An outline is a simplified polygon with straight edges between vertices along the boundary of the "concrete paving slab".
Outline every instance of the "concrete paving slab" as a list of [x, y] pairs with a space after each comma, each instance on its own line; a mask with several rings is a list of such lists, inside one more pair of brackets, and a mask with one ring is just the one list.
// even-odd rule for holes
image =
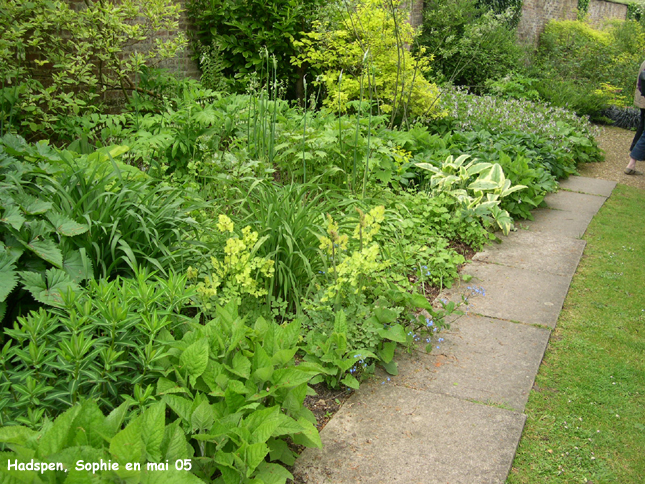
[[560, 192], [548, 194], [545, 198], [548, 207], [552, 209], [567, 211], [582, 215], [587, 214], [595, 215], [601, 207], [606, 199], [605, 197], [574, 192], [564, 191], [558, 191]]
[[441, 332], [440, 336], [445, 341], [434, 343], [432, 352], [418, 351], [397, 355], [399, 375], [391, 378], [391, 383], [409, 388], [433, 392], [523, 411], [549, 340], [550, 331], [546, 329], [479, 316], [465, 316], [452, 323], [450, 330]]
[[607, 197], [609, 197], [616, 185], [616, 182], [612, 181], [578, 176], [572, 176], [567, 179], [560, 181], [560, 187], [572, 191]]
[[439, 484], [482, 484], [503, 483], [510, 469], [526, 417], [520, 413], [470, 402], [447, 396], [389, 385], [370, 384], [363, 386], [342, 408], [321, 432], [323, 449], [306, 449], [296, 462], [293, 473], [308, 484]]
[[559, 236], [544, 232], [538, 232], [520, 229], [506, 237], [502, 237], [502, 242], [498, 244], [491, 244], [473, 257], [474, 261], [494, 263], [525, 269], [546, 272], [559, 275], [570, 276], [574, 274], [586, 244], [585, 240]]
[[523, 322], [521, 323], [543, 325], [554, 328], [567, 293], [571, 277], [493, 264], [475, 262], [464, 267], [463, 273], [472, 275], [473, 279], [469, 282], [447, 292], [448, 298], [455, 301], [460, 300], [459, 290], [468, 293], [467, 286], [481, 286], [485, 292], [485, 296], [476, 296], [469, 298], [469, 312], [495, 318]]
[[530, 221], [523, 221], [517, 224], [520, 227], [527, 227], [530, 231], [547, 233], [564, 237], [579, 238], [583, 236], [590, 222], [593, 217], [593, 213], [576, 213], [568, 211], [547, 209], [539, 209], [532, 212], [534, 220]]

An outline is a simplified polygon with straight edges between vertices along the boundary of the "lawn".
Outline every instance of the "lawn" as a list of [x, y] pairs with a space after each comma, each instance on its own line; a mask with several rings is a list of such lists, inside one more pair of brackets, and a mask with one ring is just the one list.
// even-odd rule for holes
[[625, 484], [642, 482], [645, 474], [645, 414], [643, 410], [645, 391], [645, 289], [642, 284], [645, 279], [645, 243], [642, 226], [642, 210], [645, 205], [645, 191], [619, 185], [590, 225], [584, 237], [587, 242], [585, 253], [571, 284], [570, 290], [538, 375], [526, 409], [527, 422], [507, 483], [600, 483], [617, 482]]

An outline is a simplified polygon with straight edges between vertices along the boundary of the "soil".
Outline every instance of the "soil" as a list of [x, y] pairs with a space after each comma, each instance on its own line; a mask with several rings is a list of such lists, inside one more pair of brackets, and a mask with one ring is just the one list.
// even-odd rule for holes
[[308, 395], [305, 399], [304, 404], [309, 410], [313, 412], [316, 417], [317, 422], [316, 427], [320, 432], [332, 417], [340, 408], [345, 401], [351, 396], [352, 392], [347, 389], [332, 390], [322, 383], [311, 386], [317, 394], [313, 396]]
[[[630, 130], [608, 126], [599, 126], [600, 133], [596, 138], [600, 148], [605, 152], [605, 161], [601, 162], [584, 164], [577, 166], [581, 176], [609, 180], [641, 189], [645, 189], [645, 175], [628, 175], [624, 174], [624, 170], [629, 160], [629, 149], [634, 136], [636, 132]], [[637, 170], [645, 173], [645, 161], [643, 162], [637, 162]]]

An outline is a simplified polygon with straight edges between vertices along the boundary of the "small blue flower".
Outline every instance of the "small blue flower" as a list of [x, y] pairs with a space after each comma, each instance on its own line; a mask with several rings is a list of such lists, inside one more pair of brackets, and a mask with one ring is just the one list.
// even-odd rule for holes
[[439, 338], [438, 340], [439, 342], [443, 342], [444, 340], [444, 338]]

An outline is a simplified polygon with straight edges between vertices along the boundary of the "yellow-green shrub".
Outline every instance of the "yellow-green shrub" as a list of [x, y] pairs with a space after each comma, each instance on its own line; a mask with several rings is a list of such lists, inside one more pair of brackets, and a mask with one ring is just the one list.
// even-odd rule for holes
[[327, 95], [323, 102], [326, 107], [343, 112], [347, 111], [349, 101], [371, 98], [378, 102], [380, 112], [391, 114], [395, 117], [436, 117], [442, 115], [435, 102], [439, 93], [437, 86], [427, 80], [425, 76], [430, 70], [432, 56], [421, 51], [413, 55], [409, 49], [414, 40], [415, 32], [406, 20], [406, 11], [400, 7], [400, 0], [394, 0], [388, 9], [381, 0], [361, 0], [354, 11], [338, 25], [318, 23], [315, 31], [307, 34], [301, 41], [295, 43], [301, 50], [300, 55], [292, 57], [292, 64], [300, 66], [306, 63], [322, 73], [316, 82], [326, 88]]

